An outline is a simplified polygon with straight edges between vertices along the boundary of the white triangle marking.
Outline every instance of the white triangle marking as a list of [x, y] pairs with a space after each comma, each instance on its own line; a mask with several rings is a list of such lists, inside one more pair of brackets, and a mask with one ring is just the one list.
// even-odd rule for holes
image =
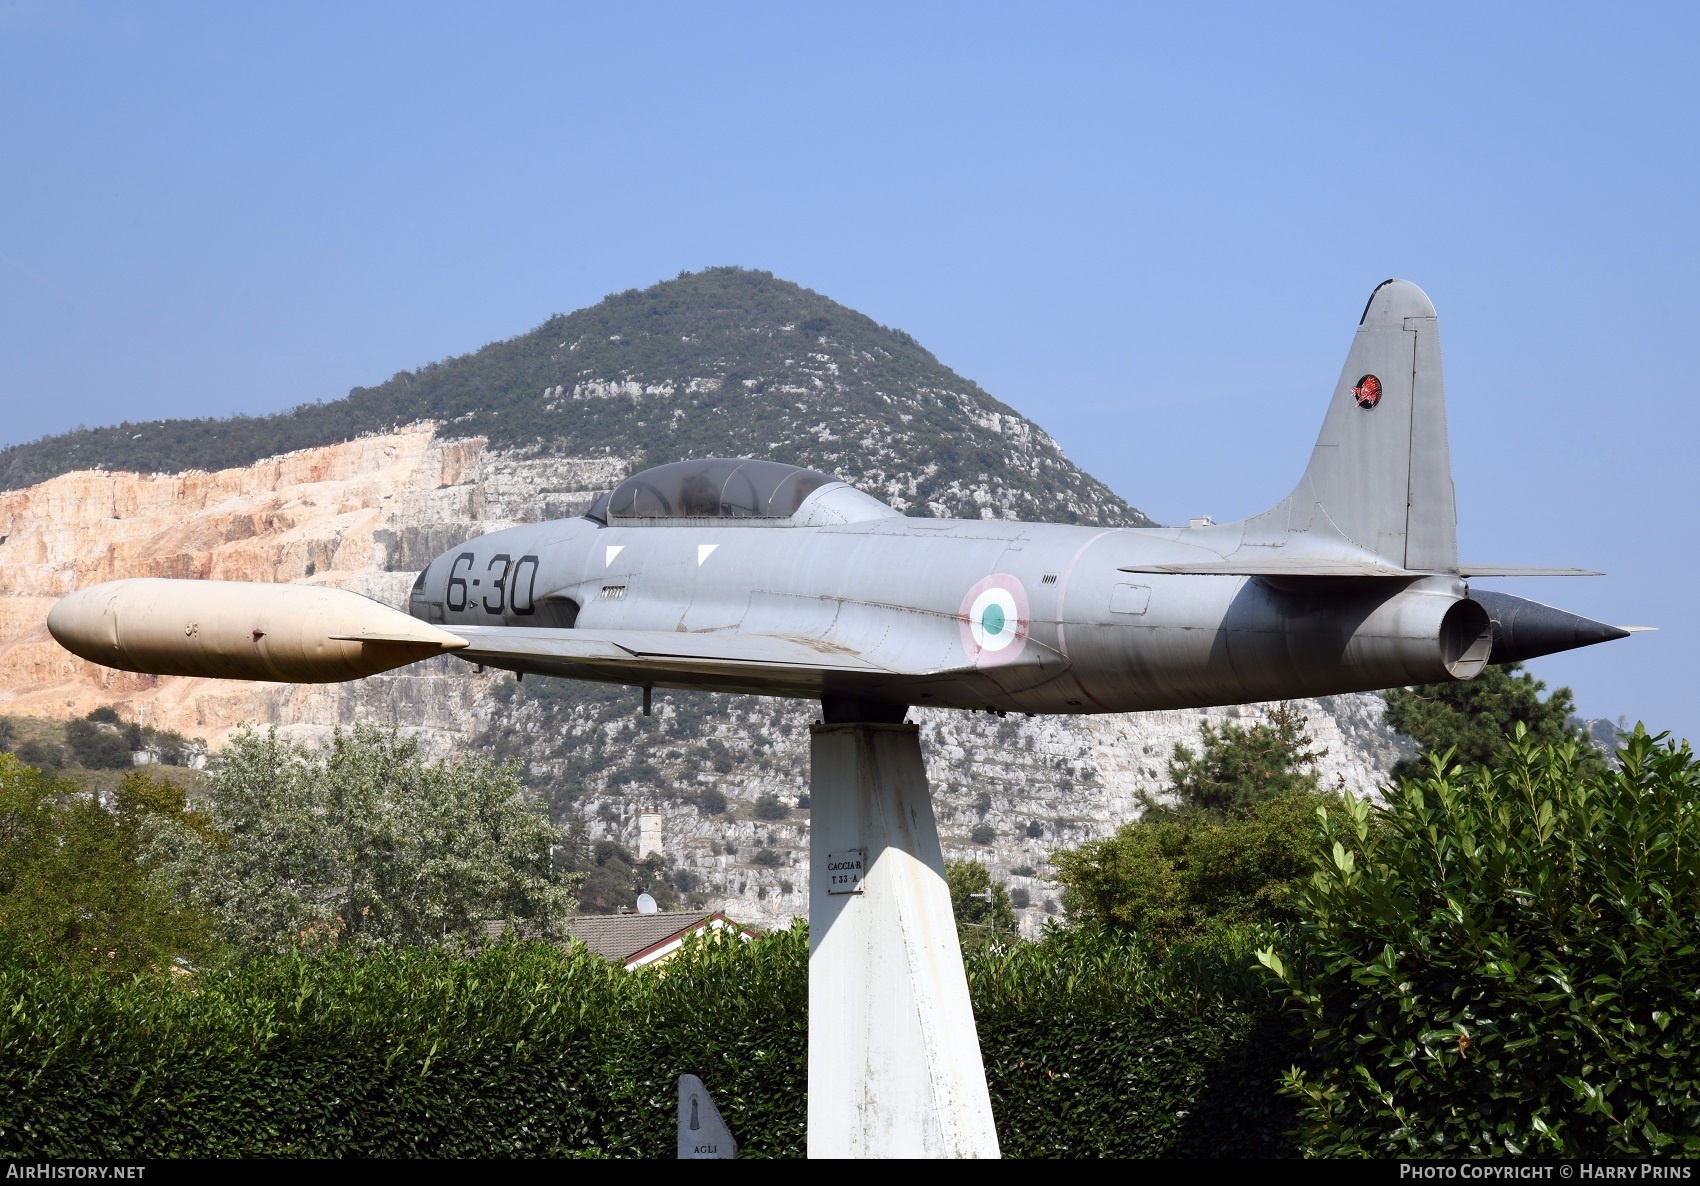
[[619, 553], [623, 550], [624, 545], [608, 545], [605, 549], [605, 567], [608, 567]]
[[715, 544], [702, 544], [697, 547], [698, 565], [701, 566], [708, 557], [716, 550], [719, 545]]

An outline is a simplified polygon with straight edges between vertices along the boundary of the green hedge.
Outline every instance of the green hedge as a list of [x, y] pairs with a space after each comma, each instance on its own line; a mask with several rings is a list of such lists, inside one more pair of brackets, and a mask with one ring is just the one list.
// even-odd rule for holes
[[1002, 1151], [1010, 1157], [1274, 1157], [1297, 1155], [1289, 1133], [1296, 1124], [1296, 1103], [1278, 1092], [1283, 1071], [1309, 1062], [1303, 1045], [1282, 1017], [1243, 935], [1239, 946], [1180, 947], [1164, 955], [1129, 934], [1086, 929], [1050, 932], [1045, 942], [973, 953], [967, 964]]
[[1663, 744], [1638, 727], [1619, 753], [1620, 769], [1604, 774], [1572, 744], [1534, 747], [1518, 725], [1512, 756], [1495, 769], [1464, 773], [1437, 759], [1435, 778], [1405, 783], [1379, 810], [1350, 799], [1324, 819], [1324, 861], [1304, 893], [1302, 925], [1267, 963], [1286, 983], [1313, 1043], [1319, 1071], [1292, 1077], [1303, 1102], [1305, 1152], [1323, 1156], [1449, 1156], [1638, 1157], [1700, 1154], [1700, 769], [1687, 745]]
[[[690, 1071], [704, 1078], [746, 1156], [801, 1156], [805, 1150], [807, 934], [803, 927], [746, 944], [696, 943], [662, 968], [629, 974], [590, 954], [516, 943], [465, 959], [440, 951], [370, 951], [270, 957], [177, 979], [104, 980], [11, 960], [0, 965], [0, 1156], [112, 1157], [225, 1156], [673, 1156], [677, 1075]], [[1155, 957], [1136, 941], [1078, 933], [971, 958], [970, 970], [999, 1130], [1007, 1156], [1280, 1153], [1292, 1109], [1276, 1096], [1278, 1072], [1294, 1060], [1263, 985], [1246, 971], [1244, 955]]]
[[437, 950], [269, 957], [173, 983], [158, 977], [121, 982], [13, 967], [0, 980], [0, 1156], [113, 1157], [228, 1156], [672, 1156], [677, 1075], [689, 1070], [705, 1077], [749, 1155], [801, 1155], [804, 1145], [806, 937], [783, 935], [743, 948], [699, 943], [664, 975], [627, 973], [580, 948], [564, 953], [546, 944], [513, 944], [465, 960]]
[[[1002, 1147], [1009, 1156], [1519, 1155], [1636, 1156], [1700, 1153], [1700, 976], [1700, 768], [1690, 751], [1636, 731], [1610, 775], [1584, 769], [1574, 748], [1518, 745], [1500, 768], [1403, 784], [1380, 809], [1349, 799], [1322, 814], [1319, 867], [1299, 901], [1300, 926], [1260, 954], [1276, 976], [1253, 972], [1248, 936], [1160, 953], [1129, 936], [1086, 929], [1054, 932], [1041, 943], [970, 950], [968, 972]], [[747, 1155], [798, 1156], [806, 1149], [807, 930], [801, 927], [746, 944], [706, 940], [661, 967], [630, 974], [582, 951], [520, 942], [477, 955], [386, 949], [272, 956], [182, 977], [101, 978], [0, 949], [0, 1157], [672, 1155], [676, 1076], [702, 1075]]]

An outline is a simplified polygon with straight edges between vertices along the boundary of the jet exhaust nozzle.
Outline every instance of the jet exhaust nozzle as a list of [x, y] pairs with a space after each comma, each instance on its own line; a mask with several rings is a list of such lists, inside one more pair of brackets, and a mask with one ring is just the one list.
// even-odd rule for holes
[[1466, 598], [1454, 602], [1442, 617], [1437, 639], [1441, 661], [1448, 675], [1457, 680], [1473, 679], [1491, 660], [1491, 619], [1485, 608], [1473, 599]]
[[353, 592], [317, 586], [132, 577], [73, 592], [56, 603], [48, 615], [48, 630], [61, 646], [82, 658], [112, 668], [149, 674], [305, 683], [341, 682], [380, 672], [469, 645], [463, 639]]
[[1498, 592], [1472, 590], [1470, 597], [1486, 610], [1491, 623], [1493, 643], [1490, 662], [1497, 664], [1519, 661], [1626, 637], [1630, 632], [1541, 603]]
[[[1491, 642], [1490, 622], [1485, 610], [1471, 599], [1440, 591], [1420, 590], [1389, 597], [1359, 622], [1344, 649], [1343, 662], [1367, 688], [1473, 679], [1489, 661]], [[1322, 644], [1315, 653], [1328, 654], [1329, 648]]]

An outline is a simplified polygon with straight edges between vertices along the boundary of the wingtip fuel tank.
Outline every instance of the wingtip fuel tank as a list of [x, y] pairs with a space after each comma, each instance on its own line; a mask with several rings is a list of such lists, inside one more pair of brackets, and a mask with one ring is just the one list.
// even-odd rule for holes
[[48, 629], [59, 645], [89, 661], [124, 670], [154, 674], [305, 683], [338, 682], [373, 674], [467, 646], [463, 639], [350, 591], [317, 586], [131, 577], [72, 592], [55, 604], [48, 616]]

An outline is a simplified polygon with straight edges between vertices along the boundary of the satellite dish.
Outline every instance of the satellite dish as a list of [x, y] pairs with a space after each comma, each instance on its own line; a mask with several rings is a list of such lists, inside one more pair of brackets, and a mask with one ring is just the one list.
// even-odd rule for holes
[[641, 893], [637, 898], [637, 913], [645, 915], [658, 913], [658, 905], [654, 897], [647, 893]]

